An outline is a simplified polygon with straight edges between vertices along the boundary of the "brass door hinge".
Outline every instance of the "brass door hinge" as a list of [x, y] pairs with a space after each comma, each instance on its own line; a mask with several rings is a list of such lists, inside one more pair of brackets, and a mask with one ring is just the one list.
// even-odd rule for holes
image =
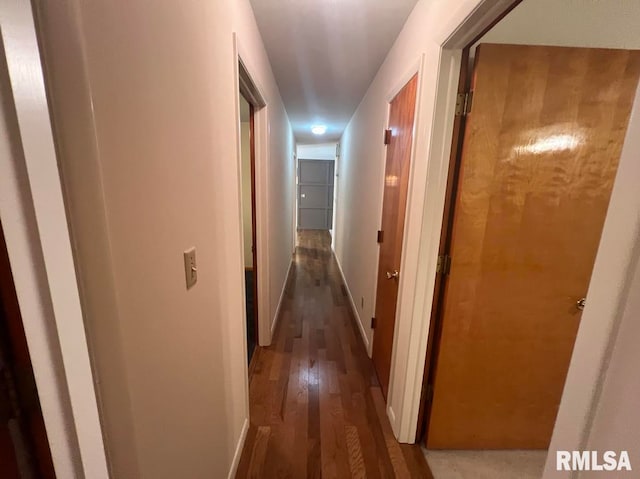
[[384, 144], [386, 145], [390, 144], [391, 139], [392, 135], [392, 130], [390, 129], [386, 129], [384, 132]]
[[375, 317], [372, 317], [371, 320], [371, 329], [375, 329], [377, 325], [377, 321]]
[[456, 101], [455, 116], [467, 116], [471, 112], [473, 97], [473, 91], [463, 93], [458, 93]]
[[452, 258], [447, 254], [443, 255], [439, 255], [437, 262], [437, 267], [436, 272], [441, 274], [448, 275], [450, 272]]

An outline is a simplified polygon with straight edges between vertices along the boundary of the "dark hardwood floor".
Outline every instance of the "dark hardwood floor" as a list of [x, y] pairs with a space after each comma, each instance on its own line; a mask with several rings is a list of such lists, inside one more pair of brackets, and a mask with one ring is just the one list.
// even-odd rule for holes
[[385, 404], [371, 361], [367, 355], [349, 305], [337, 266], [331, 252], [329, 233], [302, 230], [277, 330], [271, 347], [257, 349], [253, 373], [250, 379], [250, 403], [251, 423], [236, 478], [433, 478], [418, 445], [399, 444], [395, 439], [385, 412]]

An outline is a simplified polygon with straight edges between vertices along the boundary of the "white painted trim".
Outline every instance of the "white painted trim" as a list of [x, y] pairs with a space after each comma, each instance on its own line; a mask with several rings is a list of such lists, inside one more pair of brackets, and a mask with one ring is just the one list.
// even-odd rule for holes
[[286, 292], [286, 288], [288, 284], [293, 266], [294, 262], [293, 263], [293, 259], [289, 264], [289, 265], [285, 279], [279, 298], [277, 307], [273, 319], [272, 317], [271, 333], [271, 337], [275, 336], [275, 331], [280, 318], [280, 312], [284, 301], [284, 297]]
[[294, 143], [294, 151], [292, 160], [294, 165], [293, 169], [292, 188], [293, 195], [292, 208], [292, 231], [293, 239], [292, 243], [293, 247], [292, 253], [294, 255], [297, 244], [297, 236], [298, 224], [297, 220], [298, 202], [298, 161], [296, 148]]
[[[416, 294], [416, 282], [419, 274], [418, 261], [421, 244], [419, 240], [421, 235], [424, 198], [426, 194], [427, 180], [425, 162], [418, 162], [424, 121], [422, 111], [425, 55], [420, 55], [408, 72], [403, 75], [396, 86], [388, 95], [388, 101], [392, 100], [414, 74], [418, 74], [418, 80], [408, 186], [404, 231], [396, 312], [387, 403], [387, 412], [394, 411], [403, 412], [404, 393], [396, 387], [397, 381], [406, 382], [409, 351], [406, 344], [416, 340], [413, 330], [413, 304]], [[401, 434], [398, 414], [394, 414], [393, 418], [389, 416], [392, 428], [398, 438]]]
[[[239, 88], [236, 88], [235, 95], [236, 117], [235, 125], [236, 139], [237, 162], [238, 194], [238, 210], [241, 217], [243, 212], [242, 197], [242, 154], [240, 96]], [[243, 339], [242, 344], [243, 354], [244, 358], [248, 356], [247, 325], [247, 319], [246, 302], [243, 306], [242, 331]], [[233, 37], [234, 59], [234, 77], [236, 80], [236, 85], [239, 85], [240, 69], [238, 63], [240, 59], [237, 50], [236, 34], [234, 32]], [[245, 363], [245, 377], [244, 386], [246, 399], [249, 395], [248, 366]], [[243, 273], [243, 280], [241, 285], [242, 291], [242, 297], [246, 299], [246, 281]], [[244, 224], [241, 220], [239, 225], [240, 231], [240, 238], [244, 238]], [[242, 248], [241, 265], [237, 266], [243, 268], [246, 263], [244, 255], [244, 248]], [[247, 402], [247, 409], [244, 413], [248, 414], [248, 399]]]
[[395, 423], [396, 421], [396, 416], [394, 411], [391, 405], [388, 405], [386, 409], [387, 415], [390, 421], [390, 422]]
[[[415, 145], [417, 140], [415, 135], [419, 109], [419, 94], [421, 82], [421, 74], [424, 55], [420, 55], [409, 69], [401, 75], [393, 87], [388, 92], [386, 96], [387, 102], [386, 114], [384, 128], [388, 128], [390, 117], [391, 103], [393, 100], [414, 75], [418, 74], [418, 85], [416, 99], [414, 126], [410, 162], [408, 196], [411, 189], [413, 165], [415, 160]], [[383, 146], [381, 150], [381, 159], [382, 167], [378, 185], [382, 201], [379, 202], [377, 209], [377, 215], [381, 229], [381, 225], [384, 199], [385, 173], [386, 169], [387, 147]], [[376, 314], [378, 279], [377, 274], [372, 281], [372, 311], [374, 315]], [[403, 253], [401, 259], [401, 264], [405, 256], [405, 243], [408, 232], [406, 220], [403, 235]], [[379, 252], [380, 248], [378, 244], [377, 253], [375, 259], [375, 271], [378, 272], [379, 268]], [[375, 330], [373, 330], [369, 356], [372, 356], [373, 343], [375, 340]], [[402, 274], [401, 274], [398, 292], [399, 299], [403, 287]], [[393, 349], [392, 347], [391, 370], [393, 372]], [[393, 373], [390, 373], [390, 382], [392, 379]], [[395, 342], [395, 331], [394, 333], [394, 344]], [[400, 270], [403, 271], [402, 264]], [[407, 202], [407, 210], [409, 203]]]
[[335, 260], [342, 279], [342, 281], [345, 287], [352, 311], [356, 319], [357, 324], [366, 350], [369, 357], [371, 357], [372, 353], [372, 343], [370, 343], [366, 335], [362, 321], [347, 282], [341, 265], [337, 255], [332, 248], [332, 254]]
[[[79, 455], [67, 389], [64, 380], [64, 373], [60, 348], [54, 329], [55, 318], [51, 307], [45, 268], [41, 253], [33, 205], [26, 187], [28, 180], [24, 163], [19, 157], [16, 162], [11, 153], [11, 145], [0, 135], [0, 219], [2, 223], [18, 301], [40, 401], [55, 470], [58, 477], [78, 477], [75, 457]], [[13, 105], [10, 98], [5, 103]], [[1, 96], [6, 95], [3, 89]]]
[[[272, 288], [270, 270], [270, 244], [268, 219], [269, 205], [269, 176], [268, 172], [269, 158], [269, 104], [254, 112], [254, 129], [256, 137], [255, 146], [256, 230], [258, 277], [258, 310], [259, 342], [260, 346], [268, 346], [272, 343], [271, 328], [271, 314], [272, 308], [270, 292]], [[259, 90], [262, 91], [261, 87], [257, 85]], [[249, 72], [254, 71], [248, 67]]]
[[[402, 323], [404, 331], [396, 329], [397, 341], [394, 345], [394, 362], [392, 366], [393, 375], [389, 390], [402, 391], [400, 395], [391, 397], [389, 402], [393, 404], [397, 414], [397, 423], [391, 423], [399, 441], [410, 443], [415, 442], [428, 335], [442, 219], [451, 146], [455, 101], [458, 83], [461, 53], [442, 51], [440, 61], [440, 77], [438, 81], [436, 107], [429, 131], [421, 125], [416, 125], [417, 136], [430, 139], [430, 152], [424, 152], [429, 158], [425, 170], [420, 175], [424, 180], [424, 190], [421, 198], [416, 200], [423, 210], [415, 220], [419, 222], [418, 231], [414, 230], [418, 251], [413, 263], [412, 290], [403, 304], [409, 309], [411, 319]], [[424, 102], [424, 92], [419, 93]]]
[[[56, 474], [61, 477], [109, 478], [88, 350], [63, 197], [33, 16], [30, 2], [5, 1], [0, 8], [0, 24], [24, 157], [27, 183], [17, 184], [3, 196], [1, 212], [19, 301]], [[51, 355], [51, 344], [47, 344], [50, 329], [55, 327], [61, 358]], [[72, 424], [64, 424], [64, 401], [59, 395], [69, 400]], [[64, 379], [47, 377], [56, 367], [64, 370]], [[1, 169], [16, 172], [8, 157]], [[11, 203], [20, 205], [20, 211], [11, 211], [6, 207]], [[77, 472], [76, 459], [79, 455], [82, 472]], [[35, 304], [34, 289], [41, 302]], [[29, 230], [28, 223], [35, 224], [36, 230]], [[41, 250], [41, 256], [32, 249], [36, 246]], [[25, 245], [15, 244], [20, 237]]]
[[247, 416], [244, 421], [240, 437], [236, 446], [232, 462], [227, 478], [231, 479], [235, 478], [237, 471], [246, 439], [247, 435], [250, 425], [250, 421]]
[[[269, 201], [268, 167], [269, 161], [269, 133], [268, 120], [269, 104], [259, 108], [254, 108], [255, 158], [255, 194], [257, 278], [258, 312], [258, 337], [260, 346], [270, 346], [272, 339], [271, 328], [270, 271], [268, 223]], [[238, 60], [242, 62], [259, 94], [264, 99], [264, 90], [257, 80], [256, 70], [250, 62], [250, 55], [247, 54], [237, 33], [233, 33], [235, 67], [235, 84], [239, 86]], [[240, 137], [238, 132], [237, 140], [238, 144], [237, 155], [238, 167], [241, 171], [241, 158]], [[236, 104], [239, 104], [240, 90], [236, 89]], [[237, 111], [237, 123], [241, 120], [238, 106]], [[243, 175], [239, 175], [240, 182]], [[241, 209], [241, 197], [239, 200]], [[240, 215], [243, 210], [239, 210]]]
[[[424, 55], [420, 55], [408, 69], [403, 74], [399, 76], [393, 88], [391, 88], [387, 94], [386, 98], [389, 105], [393, 100], [413, 77], [414, 75], [418, 74], [419, 76], [422, 68], [422, 64], [424, 59]], [[416, 95], [416, 112], [417, 114], [418, 98]], [[388, 117], [387, 121], [386, 125], [388, 125]], [[385, 157], [386, 155], [386, 147], [385, 149]]]

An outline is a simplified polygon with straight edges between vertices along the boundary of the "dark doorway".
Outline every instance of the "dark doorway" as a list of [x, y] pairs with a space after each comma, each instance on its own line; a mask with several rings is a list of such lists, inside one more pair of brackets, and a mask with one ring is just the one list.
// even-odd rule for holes
[[241, 92], [240, 97], [240, 133], [241, 141], [242, 203], [243, 225], [245, 295], [248, 362], [250, 363], [258, 341], [257, 274], [256, 220], [255, 196], [255, 160], [254, 107]]

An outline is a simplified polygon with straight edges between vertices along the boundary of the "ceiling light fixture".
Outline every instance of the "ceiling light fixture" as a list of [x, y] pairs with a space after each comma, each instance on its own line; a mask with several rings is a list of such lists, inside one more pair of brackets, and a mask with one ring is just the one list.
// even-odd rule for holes
[[326, 133], [327, 127], [323, 125], [316, 125], [311, 128], [312, 133], [316, 135], [322, 135]]

